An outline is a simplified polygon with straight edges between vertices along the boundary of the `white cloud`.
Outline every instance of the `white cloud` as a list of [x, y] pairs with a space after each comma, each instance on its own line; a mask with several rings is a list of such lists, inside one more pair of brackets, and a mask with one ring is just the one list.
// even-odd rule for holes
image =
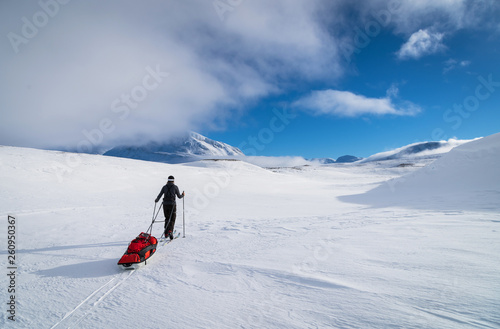
[[371, 19], [379, 13], [390, 8], [391, 12], [389, 19], [391, 25], [397, 34], [401, 34], [410, 35], [420, 29], [426, 29], [451, 33], [461, 29], [494, 29], [498, 24], [498, 16], [500, 8], [500, 3], [496, 0], [434, 0], [400, 1], [373, 0], [368, 2], [364, 3], [364, 11], [367, 18]]
[[[363, 2], [363, 6], [357, 6], [355, 10], [356, 17], [345, 15], [335, 15], [335, 22], [330, 23], [334, 26], [338, 27], [337, 31], [345, 31], [345, 42], [341, 47], [348, 56], [353, 52], [357, 52], [363, 49], [381, 33], [381, 27], [390, 31], [396, 35], [405, 37], [409, 41], [410, 36], [422, 30], [429, 34], [430, 43], [438, 46], [439, 50], [445, 49], [442, 41], [436, 42], [440, 38], [451, 36], [459, 30], [473, 30], [485, 33], [498, 33], [498, 18], [500, 14], [500, 0], [429, 0], [407, 1], [372, 0]], [[425, 46], [425, 44], [407, 44], [407, 52], [402, 52], [408, 59], [418, 53], [425, 54], [418, 51], [417, 46]], [[349, 8], [356, 3], [351, 0], [335, 1], [339, 6], [334, 9], [342, 7]], [[356, 29], [352, 28], [354, 18]], [[433, 50], [430, 46], [427, 50]]]
[[468, 15], [469, 7], [467, 0], [421, 0], [417, 1], [400, 1], [398, 10], [394, 18], [395, 28], [397, 33], [411, 34], [424, 26], [428, 27], [430, 26], [437, 30], [453, 31], [464, 27], [466, 23], [464, 21]]
[[[222, 22], [211, 1], [150, 1], [147, 6], [135, 1], [126, 0], [105, 2], [70, 2], [60, 6], [58, 1], [51, 1], [52, 16], [47, 15], [38, 3], [0, 2], [0, 34], [5, 36], [11, 32], [23, 36], [23, 18], [46, 17], [50, 20], [38, 28], [36, 35], [27, 37], [27, 42], [12, 46], [6, 38], [0, 45], [0, 53], [4, 67], [0, 81], [1, 98], [0, 144], [42, 147], [77, 146], [81, 141], [89, 140], [84, 131], [96, 132], [94, 140], [102, 140], [95, 146], [101, 148], [124, 142], [140, 142], [144, 139], [163, 140], [179, 132], [220, 125], [232, 112], [241, 110], [245, 104], [282, 90], [281, 82], [287, 85], [291, 81], [314, 81], [339, 77], [343, 73], [337, 57], [336, 45], [314, 18], [319, 2], [281, 0], [273, 1], [244, 1], [226, 15]], [[169, 74], [158, 86], [142, 97], [140, 87], [147, 74], [147, 66]], [[112, 122], [113, 128], [100, 139], [96, 131], [103, 121]], [[138, 92], [128, 106], [126, 99], [134, 90]]]
[[[132, 0], [112, 1], [70, 1], [63, 5], [58, 0], [44, 1], [0, 1], [0, 35], [4, 36], [0, 51], [3, 66], [0, 78], [0, 144], [43, 147], [74, 146], [86, 138], [83, 132], [97, 129], [103, 119], [110, 119], [116, 128], [103, 138], [102, 146], [142, 139], [164, 139], [181, 130], [197, 130], [201, 127], [219, 126], [225, 119], [254, 101], [273, 94], [297, 89], [311, 82], [317, 85], [335, 82], [344, 74], [343, 59], [338, 47], [349, 42], [346, 31], [353, 31], [353, 26], [366, 27], [366, 23], [387, 19], [387, 30], [408, 36], [422, 27], [431, 27], [428, 31], [442, 31], [448, 34], [462, 27], [488, 26], [497, 21], [493, 7], [500, 7], [496, 0], [437, 0], [405, 1], [369, 0], [360, 6], [350, 0], [280, 0], [224, 1], [235, 8], [224, 13], [223, 22], [211, 1], [187, 0], [150, 0], [147, 5]], [[112, 103], [142, 84], [148, 66], [168, 72], [169, 76], [125, 116], [112, 111]], [[352, 113], [370, 113], [361, 103], [375, 104], [380, 113], [407, 113], [410, 106], [397, 100], [392, 90], [385, 98], [373, 99], [358, 95], [338, 94], [339, 109], [352, 103]], [[431, 52], [442, 46], [442, 35], [428, 32], [430, 46], [420, 38], [401, 52], [409, 56]], [[31, 29], [25, 27], [24, 17], [32, 23], [34, 16], [42, 26], [19, 45], [17, 54], [6, 36], [11, 32], [21, 35]], [[389, 3], [398, 4], [390, 16], [383, 16]], [[51, 14], [45, 14], [41, 4], [51, 4]], [[360, 17], [360, 21], [353, 21], [353, 17]]]
[[399, 94], [399, 89], [396, 84], [392, 84], [389, 89], [388, 89], [386, 93], [388, 98], [397, 98]]
[[443, 33], [435, 33], [425, 30], [420, 29], [420, 30], [412, 34], [406, 43], [402, 45], [400, 49], [397, 53], [398, 58], [403, 60], [410, 59], [418, 59], [423, 56], [433, 54], [442, 51], [446, 48], [442, 42], [444, 35]]
[[318, 115], [332, 115], [342, 117], [357, 117], [365, 115], [396, 115], [401, 116], [414, 115], [422, 110], [416, 105], [407, 101], [399, 101], [394, 98], [397, 97], [398, 91], [396, 87], [392, 86], [387, 92], [387, 96], [382, 98], [371, 98], [353, 93], [348, 91], [330, 90], [313, 91], [310, 95], [304, 97], [293, 103], [294, 107], [300, 108]]
[[460, 68], [464, 68], [470, 65], [471, 63], [471, 61], [467, 60], [458, 61], [458, 60], [451, 58], [444, 62], [443, 74], [444, 73], [445, 74], [453, 70]]

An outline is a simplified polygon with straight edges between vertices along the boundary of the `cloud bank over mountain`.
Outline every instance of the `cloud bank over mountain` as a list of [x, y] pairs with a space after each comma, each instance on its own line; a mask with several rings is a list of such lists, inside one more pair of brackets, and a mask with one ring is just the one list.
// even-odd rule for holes
[[[346, 74], [349, 64], [346, 49], [357, 50], [357, 34], [362, 27], [373, 35], [383, 28], [407, 40], [400, 50], [400, 56], [414, 58], [433, 53], [444, 46], [442, 36], [452, 34], [460, 29], [497, 29], [495, 14], [500, 6], [493, 1], [440, 0], [412, 2], [375, 0], [364, 2], [362, 8], [351, 1], [299, 0], [253, 1], [151, 1], [146, 4], [134, 1], [86, 2], [53, 0], [26, 3], [4, 2], [0, 4], [0, 32], [6, 36], [0, 46], [3, 65], [0, 86], [2, 119], [0, 123], [0, 143], [8, 145], [76, 149], [95, 152], [121, 143], [161, 141], [190, 130], [203, 131], [224, 129], [228, 118], [234, 118], [265, 97], [305, 91], [302, 97], [307, 97], [308, 84], [333, 84]], [[322, 97], [332, 98], [337, 102], [325, 111], [352, 116], [369, 111], [367, 105], [375, 104], [374, 111], [379, 114], [413, 114], [419, 105], [392, 104], [389, 97], [373, 98], [351, 91], [328, 89], [320, 95], [311, 96], [319, 109]]]

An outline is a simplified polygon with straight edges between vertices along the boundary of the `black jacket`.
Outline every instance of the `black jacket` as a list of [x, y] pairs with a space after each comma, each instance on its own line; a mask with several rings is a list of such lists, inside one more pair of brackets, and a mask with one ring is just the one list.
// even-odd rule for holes
[[162, 195], [164, 195], [163, 204], [166, 205], [172, 205], [176, 204], [176, 200], [175, 196], [177, 195], [178, 198], [182, 198], [183, 196], [184, 195], [180, 194], [179, 189], [173, 182], [169, 182], [164, 186], [163, 186], [160, 192], [155, 201], [155, 203], [159, 201]]

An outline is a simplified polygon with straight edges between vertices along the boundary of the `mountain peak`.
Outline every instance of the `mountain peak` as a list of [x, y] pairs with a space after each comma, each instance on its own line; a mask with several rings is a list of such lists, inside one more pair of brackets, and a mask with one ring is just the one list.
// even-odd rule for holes
[[103, 155], [110, 156], [121, 157], [134, 159], [170, 163], [177, 163], [194, 161], [210, 157], [227, 157], [240, 156], [244, 155], [242, 151], [237, 148], [222, 142], [213, 140], [195, 132], [190, 132], [185, 135], [174, 138], [165, 143], [151, 142], [147, 144], [139, 146], [118, 146], [108, 151]]

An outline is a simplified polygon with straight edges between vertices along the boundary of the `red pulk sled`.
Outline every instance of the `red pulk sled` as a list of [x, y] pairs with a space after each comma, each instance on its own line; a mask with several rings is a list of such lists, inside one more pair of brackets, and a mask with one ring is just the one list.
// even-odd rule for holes
[[126, 252], [121, 258], [117, 264], [126, 268], [127, 268], [135, 264], [139, 264], [144, 262], [154, 254], [156, 250], [158, 241], [155, 237], [148, 233], [143, 232], [135, 238], [129, 245]]
[[156, 252], [158, 241], [155, 237], [151, 235], [153, 225], [158, 214], [161, 208], [156, 213], [156, 203], [153, 211], [153, 215], [152, 222], [147, 231], [139, 234], [129, 245], [126, 251], [119, 261], [118, 265], [124, 268], [136, 268], [142, 263], [146, 263], [147, 259], [148, 259]]
[[[158, 241], [155, 237], [151, 235], [152, 231], [152, 228], [161, 209], [161, 206], [156, 213], [156, 202], [153, 212], [153, 216], [151, 224], [146, 232], [141, 232], [129, 245], [126, 251], [119, 261], [118, 265], [124, 268], [136, 268], [142, 263], [146, 264], [147, 259], [148, 259], [156, 252]], [[184, 219], [184, 197], [183, 199], [183, 228], [184, 236], [185, 238]], [[170, 218], [165, 227], [167, 227], [170, 222], [171, 218]], [[159, 221], [156, 223], [163, 223], [166, 221]], [[163, 237], [163, 233], [161, 238]]]

